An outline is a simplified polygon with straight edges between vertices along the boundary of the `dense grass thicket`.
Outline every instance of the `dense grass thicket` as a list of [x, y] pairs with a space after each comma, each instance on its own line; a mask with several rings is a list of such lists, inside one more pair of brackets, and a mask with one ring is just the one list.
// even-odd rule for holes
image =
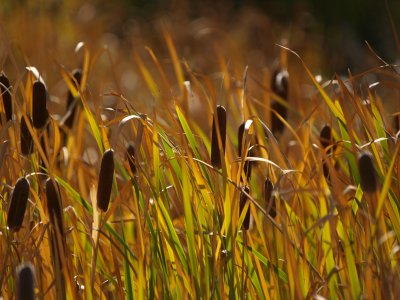
[[398, 299], [400, 295], [400, 248], [399, 133], [400, 69], [380, 58], [370, 46], [371, 60], [377, 66], [362, 73], [326, 78], [318, 69], [319, 62], [327, 59], [313, 42], [308, 43], [301, 29], [292, 28], [288, 40], [275, 36], [278, 28], [256, 11], [246, 10], [234, 21], [214, 18], [187, 20], [182, 12], [153, 24], [118, 20], [119, 11], [100, 12], [93, 6], [80, 6], [76, 0], [56, 7], [44, 6], [35, 15], [35, 5], [19, 9], [3, 4], [0, 25], [0, 91], [0, 183], [0, 297], [26, 299], [238, 299]]

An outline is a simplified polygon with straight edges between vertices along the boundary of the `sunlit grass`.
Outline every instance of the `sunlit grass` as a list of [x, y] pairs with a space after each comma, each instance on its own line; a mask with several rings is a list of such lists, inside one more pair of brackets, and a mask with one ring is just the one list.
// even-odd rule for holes
[[[174, 38], [174, 28], [162, 23], [158, 41], [165, 49], [159, 50], [142, 43], [120, 61], [107, 49], [93, 49], [89, 43], [81, 43], [67, 56], [79, 64], [63, 66], [64, 58], [44, 57], [40, 60], [44, 70], [29, 64], [29, 56], [33, 50], [26, 48], [25, 65], [21, 65], [20, 54], [11, 51], [16, 45], [0, 50], [11, 86], [13, 119], [6, 117], [3, 101], [1, 105], [0, 156], [1, 202], [0, 223], [0, 296], [6, 299], [14, 298], [19, 287], [16, 270], [29, 263], [34, 270], [36, 298], [67, 299], [145, 299], [198, 298], [211, 299], [301, 299], [321, 296], [329, 299], [396, 298], [400, 295], [399, 253], [400, 223], [398, 143], [392, 100], [400, 86], [399, 75], [389, 64], [346, 79], [339, 77], [319, 81], [302, 56], [285, 47], [276, 46], [281, 61], [275, 69], [247, 65], [240, 47], [215, 43], [212, 52], [207, 54], [216, 64], [209, 70], [204, 66], [193, 66], [191, 57], [183, 57], [181, 52], [184, 42]], [[14, 185], [24, 177], [29, 181], [29, 198], [22, 225], [6, 228], [16, 211], [8, 212]], [[136, 94], [124, 92], [118, 71], [122, 62], [137, 74]], [[47, 93], [48, 115], [34, 116], [35, 87], [41, 85], [41, 98]], [[112, 89], [105, 89], [104, 77], [114, 84]], [[82, 71], [78, 81], [74, 70], [78, 67]], [[74, 100], [75, 104], [72, 120], [70, 105]], [[369, 78], [375, 78], [375, 82], [362, 83]], [[62, 207], [62, 214], [57, 213], [58, 205]], [[101, 168], [103, 156], [108, 159]]]

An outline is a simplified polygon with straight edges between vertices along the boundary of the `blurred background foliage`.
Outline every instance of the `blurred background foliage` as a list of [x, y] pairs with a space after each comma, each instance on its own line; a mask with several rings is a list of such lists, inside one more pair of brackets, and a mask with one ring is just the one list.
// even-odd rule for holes
[[274, 61], [279, 50], [275, 44], [285, 44], [300, 54], [314, 70], [333, 77], [334, 72], [346, 74], [349, 67], [352, 72], [359, 72], [376, 65], [377, 60], [365, 44], [367, 40], [381, 57], [391, 63], [395, 63], [399, 57], [399, 45], [396, 45], [396, 32], [400, 27], [400, 1], [392, 0], [379, 1], [369, 0], [338, 0], [329, 2], [316, 0], [247, 0], [220, 1], [146, 0], [118, 0], [114, 1], [98, 0], [85, 1], [69, 0], [8, 0], [0, 2], [1, 18], [0, 24], [6, 33], [19, 43], [25, 54], [33, 40], [45, 43], [34, 47], [42, 46], [45, 51], [70, 51], [71, 46], [81, 39], [97, 48], [106, 44], [112, 49], [128, 53], [136, 45], [144, 43], [156, 49], [161, 48], [159, 26], [160, 21], [169, 23], [172, 28], [182, 56], [191, 55], [198, 50], [202, 53], [208, 48], [192, 50], [199, 45], [189, 39], [196, 40], [205, 35], [213, 35], [213, 40], [217, 41], [220, 34], [227, 34], [231, 42], [240, 45], [246, 45], [249, 66], [253, 61], [269, 65]]

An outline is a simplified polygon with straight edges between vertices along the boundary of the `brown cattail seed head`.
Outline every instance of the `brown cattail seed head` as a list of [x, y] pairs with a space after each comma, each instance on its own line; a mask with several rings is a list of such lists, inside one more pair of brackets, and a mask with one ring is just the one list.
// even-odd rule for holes
[[[217, 108], [216, 114], [214, 114], [212, 129], [212, 133], [211, 156], [211, 162], [214, 167], [218, 169], [222, 169], [222, 161], [224, 157], [225, 153], [226, 135], [226, 109], [222, 106], [218, 105]], [[221, 149], [218, 140], [218, 135], [220, 136], [221, 142]]]
[[376, 176], [376, 172], [373, 164], [373, 160], [372, 156], [369, 152], [366, 152], [362, 153], [358, 160], [358, 164], [360, 176], [360, 183], [362, 188], [364, 192], [369, 193], [374, 193], [378, 188], [378, 184]]
[[325, 125], [322, 129], [320, 133], [320, 142], [323, 147], [323, 148], [327, 149], [326, 148], [333, 144], [333, 140], [332, 135], [331, 128], [329, 125]]
[[[33, 141], [32, 136], [28, 128], [28, 126], [24, 117], [21, 118], [20, 129], [20, 134], [21, 152], [23, 155], [28, 156], [33, 153]], [[30, 126], [32, 126], [32, 122], [31, 117], [27, 116], [28, 121]]]
[[264, 183], [264, 197], [268, 214], [273, 218], [277, 217], [276, 216], [276, 207], [275, 196], [274, 198], [272, 194], [273, 194], [274, 186], [269, 178], [267, 178]]
[[238, 129], [238, 151], [239, 157], [241, 157], [243, 149], [242, 150], [244, 140], [244, 136], [245, 122], [241, 124]]
[[97, 195], [97, 204], [98, 208], [105, 212], [107, 211], [110, 200], [114, 171], [114, 151], [111, 149], [107, 149], [104, 153], [102, 158], [100, 171], [98, 184]]
[[[72, 91], [68, 91], [67, 101], [67, 105], [66, 107], [68, 116], [67, 117], [64, 122], [65, 126], [71, 129], [73, 125], [76, 108], [76, 104], [77, 104], [71, 92]], [[73, 76], [76, 82], [76, 85], [74, 81], [74, 84], [77, 89], [78, 88], [81, 82], [82, 76], [82, 71], [81, 69], [77, 69], [73, 71]]]
[[26, 264], [22, 264], [17, 267], [17, 278], [16, 299], [19, 300], [34, 300], [35, 298], [34, 285], [34, 270], [33, 266], [29, 263], [24, 263]]
[[126, 156], [132, 173], [135, 177], [137, 175], [137, 171], [135, 163], [136, 163], [135, 158], [135, 150], [134, 146], [130, 144], [131, 145], [128, 145], [126, 152]]
[[16, 183], [11, 197], [11, 201], [10, 206], [8, 212], [7, 221], [7, 225], [11, 230], [18, 231], [22, 224], [27, 204], [29, 193], [29, 188], [30, 186], [28, 181], [25, 177], [21, 177]]
[[[250, 206], [249, 206], [242, 224], [242, 229], [244, 230], [248, 230], [250, 227]], [[241, 192], [240, 195], [240, 206], [239, 215], [241, 215], [244, 208], [248, 200], [248, 196], [245, 193]], [[248, 186], [246, 186], [245, 185], [244, 190], [248, 195], [250, 191], [250, 190]]]
[[35, 81], [32, 88], [33, 93], [32, 96], [32, 100], [33, 102], [32, 107], [32, 111], [33, 123], [34, 127], [38, 129], [43, 128], [46, 124], [48, 120], [49, 115], [48, 113], [46, 101], [47, 101], [47, 93], [45, 85], [40, 81]]
[[63, 236], [63, 218], [62, 211], [61, 198], [58, 183], [50, 178], [46, 179], [46, 188], [47, 206], [51, 224], [52, 224], [57, 231]]
[[[282, 70], [276, 70], [273, 75], [271, 79], [271, 89], [273, 93], [277, 95], [282, 99], [286, 101], [288, 100], [288, 89], [289, 75], [286, 69]], [[276, 113], [282, 117], [283, 119], [287, 119], [288, 112], [285, 106], [278, 102], [274, 102], [271, 106], [271, 128], [274, 135], [282, 133], [284, 129], [284, 124], [276, 115]]]
[[0, 76], [0, 91], [1, 97], [3, 101], [3, 106], [5, 113], [7, 122], [8, 120], [9, 122], [12, 118], [12, 95], [11, 95], [9, 79], [2, 73]]

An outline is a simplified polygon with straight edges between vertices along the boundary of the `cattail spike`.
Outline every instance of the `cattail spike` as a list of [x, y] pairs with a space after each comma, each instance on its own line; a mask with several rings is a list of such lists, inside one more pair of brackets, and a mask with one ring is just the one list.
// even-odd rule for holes
[[[20, 134], [21, 152], [23, 155], [28, 156], [32, 154], [33, 150], [33, 141], [32, 136], [28, 128], [28, 126], [24, 117], [21, 118], [20, 129]], [[30, 125], [31, 126], [32, 126], [32, 122], [31, 117], [27, 116], [28, 121]]]
[[[73, 125], [74, 121], [74, 117], [75, 115], [77, 102], [75, 100], [71, 92], [72, 91], [68, 91], [67, 100], [67, 104], [66, 108], [67, 110], [67, 114], [66, 118], [64, 122], [65, 126], [71, 129]], [[81, 82], [82, 76], [82, 71], [81, 69], [77, 69], [73, 71], [73, 76], [76, 82], [77, 83], [74, 82], [75, 87], [78, 88]]]
[[104, 152], [103, 157], [101, 163], [98, 185], [97, 194], [97, 207], [104, 212], [106, 212], [108, 208], [110, 200], [114, 171], [114, 151], [111, 149], [109, 149]]
[[46, 101], [47, 101], [47, 93], [45, 85], [40, 81], [35, 81], [32, 88], [33, 93], [32, 96], [32, 101], [33, 101], [32, 105], [33, 111], [32, 109], [33, 124], [36, 129], [38, 129], [43, 128], [46, 124], [48, 120], [49, 115], [48, 113]]
[[264, 183], [264, 197], [268, 214], [273, 218], [275, 218], [277, 214], [276, 211], [276, 204], [275, 197], [273, 197], [273, 194], [274, 186], [270, 179], [268, 178], [267, 178]]
[[31, 263], [26, 263], [18, 266], [16, 272], [17, 272], [17, 276], [16, 299], [19, 300], [34, 300], [35, 298], [35, 290], [34, 292], [35, 282], [34, 284], [35, 278], [34, 269]]
[[368, 152], [363, 152], [365, 153], [362, 153], [358, 160], [358, 164], [360, 176], [360, 183], [362, 188], [364, 192], [371, 194], [377, 191], [378, 187], [378, 184], [376, 176], [376, 172], [373, 163], [373, 159], [372, 154]]
[[[225, 155], [226, 133], [226, 110], [223, 106], [217, 105], [216, 115], [214, 114], [212, 129], [212, 133], [211, 156], [211, 162], [214, 167], [218, 169], [222, 169], [222, 161]], [[220, 149], [220, 145], [218, 141], [218, 135], [221, 140], [221, 145], [222, 149]]]
[[334, 143], [332, 135], [331, 127], [329, 125], [325, 125], [321, 130], [320, 135], [320, 142], [324, 149], [328, 148], [330, 146]]
[[[288, 100], [288, 93], [289, 89], [288, 88], [289, 76], [288, 71], [284, 69], [285, 70], [276, 70], [273, 75], [271, 79], [271, 89], [273, 93], [277, 95], [282, 99], [286, 101]], [[271, 128], [274, 135], [282, 133], [284, 129], [284, 123], [278, 118], [276, 114], [280, 115], [283, 119], [287, 119], [288, 112], [285, 106], [278, 102], [274, 102], [271, 106]]]
[[[249, 206], [242, 224], [242, 229], [244, 230], [248, 230], [250, 227], [250, 206]], [[241, 192], [240, 195], [240, 204], [239, 215], [241, 215], [244, 208], [248, 200], [248, 196], [245, 193]], [[244, 190], [248, 195], [250, 191], [250, 190], [248, 186], [246, 186], [245, 185]]]
[[12, 95], [11, 95], [9, 79], [7, 78], [5, 74], [1, 73], [3, 74], [0, 74], [0, 92], [3, 102], [3, 106], [5, 113], [7, 122], [8, 121], [12, 120]]
[[46, 188], [47, 206], [51, 224], [52, 224], [57, 231], [63, 236], [64, 231], [63, 226], [63, 221], [62, 208], [60, 192], [58, 184], [54, 179], [48, 178], [46, 181]]
[[7, 225], [11, 230], [18, 231], [22, 225], [29, 195], [29, 188], [30, 186], [28, 181], [25, 177], [21, 177], [16, 183], [11, 197], [10, 206], [8, 212], [7, 221]]
[[239, 158], [240, 156], [241, 158], [243, 149], [242, 150], [244, 139], [244, 134], [245, 126], [245, 122], [244, 122], [239, 126], [238, 131], [238, 150]]

